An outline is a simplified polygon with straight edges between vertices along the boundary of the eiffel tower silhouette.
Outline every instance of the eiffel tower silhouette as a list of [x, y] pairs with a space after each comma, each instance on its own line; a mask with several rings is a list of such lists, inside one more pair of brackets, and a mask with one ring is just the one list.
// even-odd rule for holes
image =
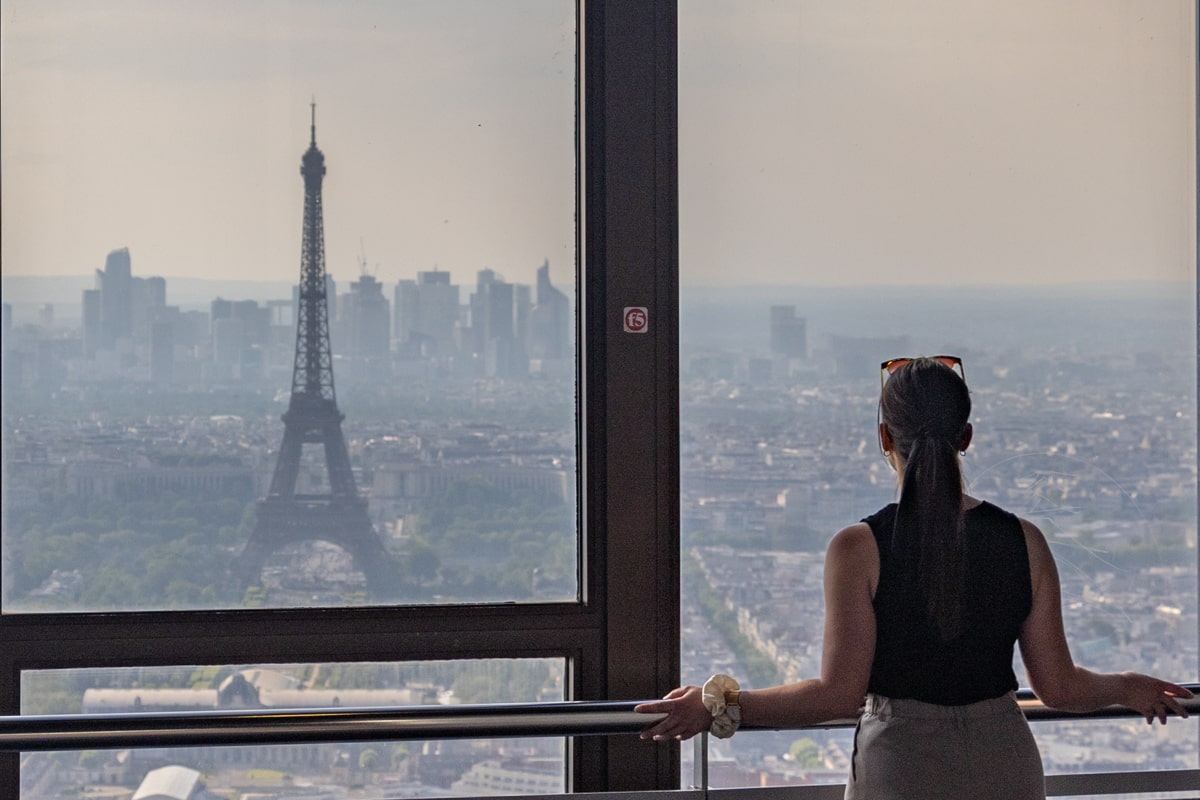
[[[305, 188], [302, 251], [294, 369], [289, 407], [282, 417], [284, 434], [269, 492], [257, 505], [256, 527], [233, 566], [233, 579], [241, 591], [259, 580], [264, 561], [273, 553], [293, 543], [322, 540], [335, 544], [352, 555], [356, 568], [366, 576], [368, 592], [375, 598], [398, 591], [397, 574], [369, 519], [366, 499], [358, 494], [341, 423], [344, 417], [336, 403], [329, 332], [321, 186], [326, 171], [323, 154], [315, 144], [315, 102], [312, 104], [311, 144], [303, 156], [301, 170]], [[301, 494], [296, 492], [304, 444], [323, 446], [329, 489], [328, 494]]]

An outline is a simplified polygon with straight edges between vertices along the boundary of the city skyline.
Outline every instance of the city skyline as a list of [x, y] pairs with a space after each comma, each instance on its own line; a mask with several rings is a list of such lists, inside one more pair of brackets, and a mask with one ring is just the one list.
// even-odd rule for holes
[[[487, 267], [524, 284], [547, 258], [556, 285], [570, 285], [574, 272], [574, 3], [552, 0], [505, 3], [280, 3], [263, 6], [162, 4], [123, 0], [97, 5], [13, 1], [5, 10], [3, 151], [5, 275], [89, 275], [112, 249], [130, 247], [141, 275], [291, 280], [298, 261], [295, 153], [307, 140], [309, 103], [314, 99], [332, 175], [327, 187], [329, 272], [344, 282], [366, 270], [385, 283], [432, 268], [472, 274]], [[680, 6], [680, 110], [681, 280], [686, 283], [981, 283], [1055, 283], [1079, 280], [1195, 280], [1195, 10], [1186, 2], [1009, 3], [973, 12], [944, 2], [770, 5], [705, 1]], [[222, 243], [218, 253], [203, 245], [216, 231]]]

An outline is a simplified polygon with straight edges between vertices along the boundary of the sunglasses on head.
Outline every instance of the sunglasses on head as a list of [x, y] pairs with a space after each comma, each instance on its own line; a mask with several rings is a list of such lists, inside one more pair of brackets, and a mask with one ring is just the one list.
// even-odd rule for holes
[[[881, 363], [881, 388], [895, 371], [901, 367], [917, 359], [909, 357], [902, 357], [887, 360]], [[961, 357], [947, 355], [939, 355], [926, 357], [954, 371], [965, 381], [965, 374]]]

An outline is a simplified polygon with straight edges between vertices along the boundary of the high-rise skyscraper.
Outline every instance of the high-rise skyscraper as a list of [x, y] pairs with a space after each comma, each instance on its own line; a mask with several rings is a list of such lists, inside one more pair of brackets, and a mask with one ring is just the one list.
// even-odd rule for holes
[[265, 354], [270, 340], [270, 309], [253, 300], [232, 301], [217, 297], [210, 304], [210, 345], [211, 359], [215, 368], [210, 375], [217, 380], [245, 380], [257, 376], [264, 367]]
[[803, 358], [807, 357], [806, 320], [795, 315], [796, 307], [789, 305], [776, 305], [770, 307], [770, 349], [773, 354], [787, 356], [793, 358]]
[[117, 350], [127, 356], [138, 355], [140, 359], [147, 358], [151, 345], [151, 324], [162, 319], [166, 313], [166, 280], [161, 277], [136, 278], [132, 276], [131, 259], [128, 247], [109, 252], [104, 269], [95, 271], [95, 288], [83, 291], [82, 304], [83, 353], [89, 358], [94, 357], [99, 350]]
[[459, 287], [451, 284], [449, 271], [419, 271], [415, 280], [399, 280], [394, 291], [394, 336], [401, 351], [411, 357], [433, 358], [443, 360], [454, 356], [457, 350], [455, 337], [459, 319]]
[[470, 300], [471, 337], [472, 351], [479, 361], [482, 374], [491, 377], [512, 377], [526, 373], [521, 344], [516, 337], [516, 294], [514, 285], [505, 281], [491, 269], [485, 269], [478, 272], [476, 289]]
[[411, 346], [414, 342], [419, 316], [419, 293], [416, 280], [403, 279], [398, 281], [393, 291], [392, 320], [392, 336], [399, 352], [403, 354], [414, 355], [419, 354], [419, 346]]
[[390, 326], [388, 301], [383, 293], [382, 284], [369, 274], [362, 274], [358, 281], [352, 282], [345, 307], [346, 315], [343, 326], [346, 336], [345, 354], [351, 358], [366, 359], [377, 359], [386, 357], [390, 349]]
[[100, 289], [90, 289], [82, 291], [82, 347], [84, 356], [88, 358], [94, 357], [97, 351], [101, 347], [103, 340], [102, 315], [102, 298]]
[[529, 336], [530, 340], [529, 350], [531, 358], [542, 360], [557, 360], [573, 358], [573, 346], [570, 303], [567, 295], [552, 285], [549, 276], [549, 264], [547, 260], [537, 271], [536, 303], [531, 312]]
[[255, 300], [233, 301], [217, 298], [210, 302], [210, 318], [214, 331], [221, 320], [238, 320], [242, 327], [242, 340], [240, 346], [244, 348], [265, 346], [270, 338], [271, 312], [269, 308], [261, 305]]
[[97, 286], [101, 294], [101, 341], [103, 347], [112, 347], [119, 339], [132, 337], [133, 328], [133, 293], [131, 269], [131, 259], [128, 247], [109, 252], [103, 271], [97, 270], [96, 275]]
[[233, 378], [240, 377], [239, 369], [243, 354], [246, 349], [246, 341], [245, 324], [242, 319], [230, 316], [212, 320], [210, 328], [211, 332], [211, 350], [213, 363], [223, 368], [218, 374], [224, 378]]
[[159, 319], [150, 323], [149, 339], [150, 349], [150, 379], [153, 384], [167, 384], [172, 382], [174, 367], [174, 326], [171, 321], [164, 319]]
[[431, 354], [439, 356], [453, 356], [456, 350], [455, 337], [459, 319], [460, 297], [459, 287], [451, 283], [450, 273], [436, 270], [417, 272], [417, 286], [419, 291], [420, 305], [419, 312], [420, 324], [418, 329], [432, 344]]
[[141, 278], [133, 277], [131, 281], [131, 334], [137, 343], [146, 343], [151, 339], [151, 324], [160, 319], [166, 306], [166, 283], [163, 277], [151, 277]]
[[533, 300], [531, 287], [523, 284], [513, 284], [513, 331], [514, 339], [521, 354], [527, 356], [527, 350], [530, 328], [530, 319], [533, 307]]

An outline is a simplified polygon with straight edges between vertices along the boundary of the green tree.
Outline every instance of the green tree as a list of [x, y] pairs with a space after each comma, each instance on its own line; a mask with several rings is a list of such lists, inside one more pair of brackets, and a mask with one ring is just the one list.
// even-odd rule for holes
[[408, 540], [399, 560], [413, 583], [444, 595], [452, 591], [458, 598], [493, 598], [499, 596], [523, 599], [532, 596], [534, 570], [574, 575], [575, 521], [573, 510], [567, 505], [527, 490], [504, 490], [478, 480], [453, 481], [440, 495], [428, 498], [407, 523]]
[[809, 768], [818, 768], [823, 766], [819, 746], [813, 739], [805, 737], [793, 741], [788, 752], [793, 760], [798, 766]]

